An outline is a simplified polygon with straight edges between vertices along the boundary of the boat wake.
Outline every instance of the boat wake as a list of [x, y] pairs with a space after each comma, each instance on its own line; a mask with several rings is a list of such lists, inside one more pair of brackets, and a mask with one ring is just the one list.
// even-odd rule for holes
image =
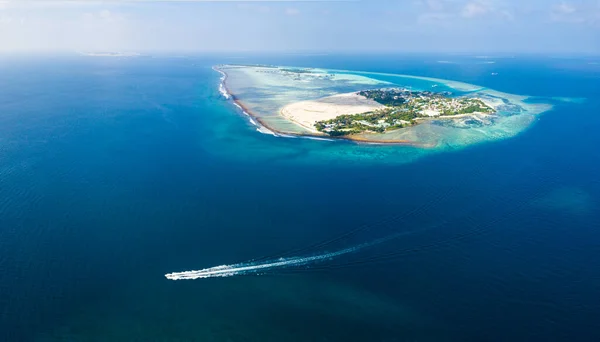
[[347, 254], [353, 253], [365, 248], [369, 247], [391, 240], [406, 234], [404, 233], [399, 233], [351, 247], [332, 252], [329, 252], [317, 255], [300, 257], [281, 258], [274, 260], [268, 260], [260, 262], [247, 262], [228, 265], [223, 265], [197, 270], [165, 274], [166, 278], [172, 280], [188, 280], [219, 277], [228, 277], [240, 275], [254, 274], [258, 274], [263, 271], [268, 271], [276, 269], [292, 267], [303, 266], [325, 260], [327, 260]]

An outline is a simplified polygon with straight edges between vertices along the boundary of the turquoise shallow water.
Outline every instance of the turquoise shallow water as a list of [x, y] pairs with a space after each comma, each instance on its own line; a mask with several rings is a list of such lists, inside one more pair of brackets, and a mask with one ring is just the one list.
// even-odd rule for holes
[[[409, 147], [359, 145], [351, 143], [278, 138], [260, 133], [218, 93], [219, 75], [210, 69], [214, 64], [240, 62], [227, 56], [206, 56], [115, 59], [56, 56], [44, 58], [5, 58], [0, 60], [0, 333], [7, 341], [119, 341], [142, 340], [179, 341], [471, 341], [546, 340], [597, 341], [600, 307], [595, 299], [600, 280], [597, 263], [600, 194], [598, 142], [600, 71], [590, 58], [555, 59], [536, 57], [495, 60], [497, 64], [483, 64], [471, 57], [455, 57], [457, 64], [439, 64], [440, 56], [242, 56], [248, 62], [407, 74], [456, 80], [512, 93], [544, 97], [582, 98], [577, 102], [553, 101], [554, 109], [541, 115], [529, 129], [513, 138], [437, 153]], [[164, 278], [165, 273], [286, 255], [313, 255], [346, 247], [405, 231], [403, 237], [360, 252], [300, 268], [282, 269], [262, 275], [174, 282]], [[359, 227], [358, 233], [329, 241]]]

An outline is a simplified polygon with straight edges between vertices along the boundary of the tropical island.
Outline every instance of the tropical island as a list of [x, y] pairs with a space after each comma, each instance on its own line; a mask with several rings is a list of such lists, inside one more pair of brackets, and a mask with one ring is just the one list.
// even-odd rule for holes
[[224, 97], [233, 101], [259, 132], [284, 137], [330, 138], [382, 144], [401, 144], [428, 148], [465, 146], [480, 142], [501, 139], [513, 136], [524, 130], [535, 120], [535, 116], [551, 108], [546, 102], [526, 102], [527, 96], [509, 94], [478, 86], [460, 82], [416, 76], [298, 67], [287, 67], [267, 65], [220, 65], [213, 68], [222, 75], [219, 87]]
[[94, 57], [140, 57], [141, 55], [140, 53], [132, 52], [91, 52], [79, 51], [78, 53], [83, 56]]

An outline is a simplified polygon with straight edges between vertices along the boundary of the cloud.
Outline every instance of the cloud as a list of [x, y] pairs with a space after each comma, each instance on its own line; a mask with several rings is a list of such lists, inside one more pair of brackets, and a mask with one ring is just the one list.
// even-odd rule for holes
[[425, 3], [427, 7], [430, 11], [440, 11], [444, 10], [444, 5], [443, 1], [439, 0], [426, 0]]
[[446, 22], [450, 19], [454, 17], [454, 15], [448, 13], [440, 12], [428, 12], [422, 14], [418, 16], [417, 21], [420, 24], [442, 24]]
[[300, 14], [300, 11], [296, 8], [288, 8], [285, 10], [285, 14], [290, 16], [294, 16]]
[[506, 20], [511, 21], [515, 19], [515, 17], [514, 15], [511, 11], [507, 10], [501, 10], [497, 13], [501, 16], [500, 17]]
[[474, 0], [466, 3], [460, 11], [460, 16], [464, 18], [472, 19], [485, 17], [492, 19], [498, 19], [506, 21], [511, 21], [515, 20], [514, 10], [517, 9], [513, 6], [511, 8], [507, 2], [495, 0]]
[[4, 15], [0, 15], [0, 25], [8, 25], [12, 23], [13, 21], [13, 17]]
[[580, 13], [577, 8], [570, 4], [563, 2], [562, 3], [552, 6], [550, 17], [551, 21], [557, 22], [577, 24], [583, 23], [587, 21], [584, 13]]
[[553, 7], [555, 12], [565, 14], [570, 14], [576, 12], [576, 8], [573, 6], [564, 2], [560, 4]]
[[467, 4], [466, 4], [461, 13], [462, 16], [466, 18], [472, 18], [481, 16], [486, 14], [492, 10], [489, 6], [479, 2], [471, 2]]
[[462, 19], [464, 23], [464, 18], [473, 19], [486, 17], [486, 18], [504, 21], [513, 21], [515, 18], [513, 8], [509, 7], [506, 2], [498, 0], [472, 0], [468, 1], [450, 0], [422, 0], [417, 3], [423, 11], [417, 18], [418, 24], [442, 24], [442, 23], [459, 25]]
[[[58, 7], [78, 7], [85, 6], [114, 5], [150, 4], [151, 3], [157, 4], [172, 3], [178, 4], [187, 3], [232, 3], [245, 4], [268, 3], [285, 3], [308, 2], [321, 1], [319, 0], [0, 0], [0, 9], [8, 6], [17, 8], [35, 8]], [[340, 2], [349, 1], [357, 1], [355, 0], [331, 0]]]
[[600, 1], [595, 4], [582, 2], [577, 3], [577, 7], [571, 3], [563, 2], [552, 6], [549, 11], [549, 18], [551, 22], [560, 23], [586, 25], [592, 26], [593, 31], [597, 29], [600, 22]]
[[[260, 51], [289, 49], [358, 50], [364, 51], [405, 49], [409, 51], [476, 51], [480, 50], [535, 51], [598, 51], [597, 37], [600, 24], [600, 0], [411, 0], [407, 1], [377, 0], [382, 6], [368, 6], [368, 16], [364, 8], [373, 0], [358, 0], [354, 2], [321, 1], [230, 1], [226, 1], [117, 0], [0, 0], [0, 50], [42, 50], [77, 49], [91, 51], [140, 50], [188, 50], [225, 51], [243, 49]], [[216, 30], [221, 22], [235, 23]], [[469, 35], [469, 39], [451, 39], [457, 36]], [[555, 44], [557, 36], [562, 40], [560, 45]], [[401, 40], [403, 44], [389, 44]]]
[[246, 3], [241, 3], [237, 5], [238, 9], [240, 9], [248, 11], [248, 10], [253, 11], [259, 13], [268, 13], [272, 10], [269, 6]]
[[126, 19], [125, 15], [121, 13], [117, 13], [106, 9], [105, 9], [94, 12], [83, 13], [83, 19], [87, 21], [94, 21], [107, 23], [124, 22]]
[[417, 17], [417, 23], [423, 25], [438, 25], [446, 23], [455, 16], [451, 7], [452, 3], [448, 3], [448, 0], [421, 0], [415, 3], [422, 11]]
[[99, 12], [99, 17], [106, 20], [110, 20], [112, 15], [110, 11], [108, 10], [103, 10]]

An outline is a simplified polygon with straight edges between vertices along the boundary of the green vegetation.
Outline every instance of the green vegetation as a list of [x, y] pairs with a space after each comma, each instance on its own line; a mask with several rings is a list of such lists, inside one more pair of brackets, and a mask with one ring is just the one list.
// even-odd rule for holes
[[385, 108], [377, 111], [360, 114], [348, 115], [342, 115], [330, 120], [317, 122], [315, 125], [318, 131], [328, 133], [329, 135], [336, 136], [356, 134], [366, 132], [382, 133], [386, 131], [414, 125], [417, 123], [413, 120], [419, 116], [413, 111], [405, 111], [394, 108]]
[[418, 119], [423, 119], [476, 113], [491, 114], [495, 113], [494, 109], [488, 106], [482, 100], [470, 98], [450, 98], [448, 93], [414, 92], [402, 89], [382, 89], [362, 91], [357, 94], [378, 102], [386, 107], [372, 112], [350, 115], [342, 115], [330, 120], [320, 121], [315, 124], [316, 129], [331, 136], [343, 136], [368, 132], [375, 133], [382, 133], [418, 124]]
[[368, 90], [359, 92], [359, 96], [360, 95], [373, 100], [381, 104], [388, 106], [399, 106], [405, 103], [406, 99], [402, 95], [403, 92], [399, 91], [389, 90]]
[[310, 69], [279, 69], [283, 72], [298, 73], [300, 74], [303, 73], [310, 73], [314, 72]]

